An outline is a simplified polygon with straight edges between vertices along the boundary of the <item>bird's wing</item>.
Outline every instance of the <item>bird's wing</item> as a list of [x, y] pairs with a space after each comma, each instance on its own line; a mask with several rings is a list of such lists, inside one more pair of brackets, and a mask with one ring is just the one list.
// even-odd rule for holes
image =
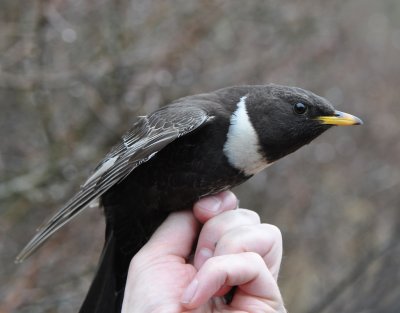
[[34, 252], [44, 241], [65, 224], [80, 213], [91, 202], [100, 196], [131, 173], [136, 167], [152, 158], [157, 152], [176, 139], [202, 126], [213, 117], [200, 108], [189, 106], [167, 106], [149, 115], [151, 116], [139, 117], [130, 130], [122, 138], [119, 144], [116, 145], [99, 164], [78, 192], [47, 222], [39, 229], [37, 233], [16, 258], [16, 262], [21, 262]]

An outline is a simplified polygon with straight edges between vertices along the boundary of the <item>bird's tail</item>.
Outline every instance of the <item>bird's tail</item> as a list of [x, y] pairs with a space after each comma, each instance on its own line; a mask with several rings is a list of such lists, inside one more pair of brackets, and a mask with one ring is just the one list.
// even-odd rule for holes
[[[79, 313], [112, 313], [121, 312], [123, 299], [130, 261], [148, 240], [155, 230], [162, 222], [168, 214], [167, 212], [158, 212], [158, 214], [149, 213], [145, 216], [136, 217], [135, 219], [129, 220], [128, 227], [115, 229], [113, 223], [108, 220], [106, 226], [106, 239], [105, 243], [96, 274]], [[115, 211], [116, 207], [105, 206], [112, 211]]]
[[99, 263], [96, 274], [86, 297], [80, 309], [79, 313], [101, 313], [120, 312], [123, 294], [123, 290], [119, 293], [115, 292], [116, 288], [116, 282], [115, 263], [114, 265], [115, 257], [116, 241], [113, 233], [112, 232], [108, 234]]
[[18, 255], [15, 261], [16, 263], [20, 263], [30, 256], [34, 252], [53, 234], [59, 229], [80, 213], [95, 199], [105, 192], [103, 189], [95, 189], [94, 184], [90, 184], [87, 188], [82, 189], [63, 207], [49, 220], [39, 228], [36, 234]]

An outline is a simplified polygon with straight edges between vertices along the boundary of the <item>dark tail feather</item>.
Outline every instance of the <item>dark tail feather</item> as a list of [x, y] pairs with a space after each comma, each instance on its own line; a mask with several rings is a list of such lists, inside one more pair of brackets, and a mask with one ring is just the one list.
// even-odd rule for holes
[[79, 312], [80, 313], [103, 313], [120, 312], [122, 308], [118, 308], [120, 301], [118, 301], [118, 296], [115, 292], [116, 288], [116, 279], [114, 261], [116, 241], [112, 231], [106, 240], [100, 260], [100, 263], [95, 276], [88, 293]]
[[82, 313], [113, 313], [121, 312], [126, 281], [129, 265], [132, 258], [147, 241], [157, 228], [167, 216], [168, 212], [157, 212], [157, 214], [150, 214], [129, 221], [128, 233], [126, 228], [120, 226], [119, 232], [111, 229], [110, 223], [107, 223], [106, 230], [106, 240], [96, 274], [87, 295], [79, 312]]

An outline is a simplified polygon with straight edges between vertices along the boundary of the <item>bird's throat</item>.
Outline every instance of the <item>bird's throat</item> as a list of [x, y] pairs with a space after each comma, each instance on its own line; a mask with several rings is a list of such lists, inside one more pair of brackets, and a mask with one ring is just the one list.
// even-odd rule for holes
[[237, 104], [237, 107], [235, 111], [232, 115], [226, 141], [223, 150], [230, 164], [237, 169], [241, 171], [246, 175], [254, 175], [269, 165], [266, 159], [260, 152], [260, 147], [258, 135], [249, 118], [246, 106], [246, 100], [247, 96], [243, 96]]

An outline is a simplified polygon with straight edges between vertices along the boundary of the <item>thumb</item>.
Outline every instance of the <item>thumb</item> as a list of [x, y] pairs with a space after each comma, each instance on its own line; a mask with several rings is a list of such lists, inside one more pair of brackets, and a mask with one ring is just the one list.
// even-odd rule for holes
[[181, 211], [179, 212], [171, 213], [165, 221], [163, 222], [143, 248], [142, 251], [151, 251], [151, 254], [155, 257], [165, 255], [173, 255], [185, 258], [190, 255], [192, 248], [197, 237], [201, 225], [199, 224], [191, 211]]

